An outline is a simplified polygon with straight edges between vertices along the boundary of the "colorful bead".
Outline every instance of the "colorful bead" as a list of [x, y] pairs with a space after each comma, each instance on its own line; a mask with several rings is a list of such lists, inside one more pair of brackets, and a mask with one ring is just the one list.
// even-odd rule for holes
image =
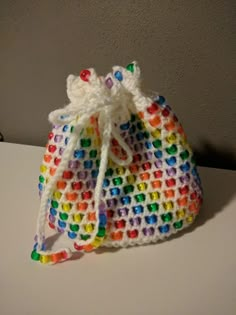
[[89, 80], [89, 76], [90, 78], [91, 72], [89, 70], [85, 69], [86, 70], [82, 70], [80, 73], [80, 77], [83, 81], [88, 82]]
[[65, 179], [72, 179], [74, 175], [72, 171], [64, 171], [62, 177]]
[[112, 88], [113, 84], [113, 82], [111, 78], [110, 77], [106, 79], [105, 82], [106, 86], [110, 89]]
[[80, 223], [81, 222], [83, 218], [83, 214], [74, 214], [73, 217], [73, 221], [77, 223]]
[[162, 146], [162, 141], [158, 139], [156, 139], [156, 140], [152, 142], [154, 147], [158, 149], [159, 148]]
[[55, 152], [57, 147], [54, 145], [50, 145], [48, 146], [48, 150], [50, 153], [54, 153]]
[[68, 237], [72, 239], [75, 239], [77, 236], [78, 235], [74, 232], [69, 231], [68, 233]]
[[122, 81], [123, 79], [122, 73], [120, 71], [116, 71], [114, 74], [115, 78], [119, 81]]
[[158, 219], [157, 220], [157, 216], [154, 214], [150, 216], [146, 216], [145, 219], [146, 223], [149, 224], [156, 224]]
[[136, 175], [128, 175], [126, 178], [127, 182], [130, 184], [134, 184], [136, 181]]
[[74, 153], [74, 157], [78, 159], [83, 159], [85, 156], [85, 150], [75, 150]]
[[125, 194], [128, 194], [133, 192], [134, 190], [134, 186], [132, 185], [127, 185], [126, 187], [125, 185], [123, 189]]
[[163, 222], [170, 222], [171, 221], [173, 216], [172, 213], [165, 213], [167, 214], [163, 214], [161, 217]]
[[62, 220], [67, 220], [68, 218], [68, 214], [66, 213], [60, 213], [59, 216], [61, 219]]
[[143, 213], [144, 209], [143, 206], [139, 205], [132, 207], [134, 214], [139, 214]]
[[130, 196], [126, 196], [121, 198], [121, 203], [124, 205], [130, 204], [131, 202], [131, 197]]
[[166, 152], [171, 155], [173, 155], [177, 153], [177, 149], [178, 150], [176, 145], [174, 144], [170, 147], [166, 148]]
[[148, 204], [147, 207], [150, 212], [155, 212], [159, 210], [159, 205], [156, 203], [151, 203], [153, 204]]
[[160, 227], [158, 228], [160, 232], [160, 233], [165, 234], [169, 232], [170, 228], [169, 224], [165, 224], [167, 225], [158, 226]]
[[177, 219], [181, 219], [185, 217], [186, 211], [185, 209], [181, 209], [177, 211], [176, 210], [176, 215]]
[[163, 105], [165, 102], [165, 98], [164, 97], [160, 95], [157, 101], [156, 102], [161, 105]]
[[154, 192], [149, 193], [149, 195], [152, 201], [155, 201], [160, 199], [160, 193], [156, 191]]
[[143, 230], [143, 234], [146, 236], [152, 236], [153, 235], [155, 231], [153, 227], [149, 227], [151, 228], [144, 228]]
[[183, 223], [182, 219], [181, 221], [175, 222], [173, 225], [175, 229], [179, 229], [182, 228], [183, 224]]
[[137, 226], [141, 224], [141, 218], [139, 217], [133, 217], [135, 218], [130, 218], [130, 224], [133, 226]]
[[132, 63], [126, 66], [126, 68], [127, 70], [133, 73], [134, 71], [134, 64]]
[[153, 113], [157, 112], [158, 108], [158, 105], [156, 103], [152, 103], [148, 108], [147, 106], [147, 112], [150, 114], [155, 114]]
[[123, 183], [123, 179], [120, 177], [116, 177], [118, 178], [113, 178], [113, 184], [116, 185], [121, 185]]
[[146, 197], [145, 194], [142, 193], [134, 196], [136, 201], [137, 202], [141, 202], [145, 201]]
[[118, 211], [118, 215], [121, 217], [129, 215], [128, 214], [129, 209], [127, 208], [119, 208]]
[[126, 221], [122, 219], [123, 220], [116, 221], [114, 222], [115, 226], [117, 229], [121, 229], [125, 227], [126, 223]]
[[163, 203], [163, 208], [168, 211], [172, 210], [174, 206], [172, 201], [168, 201]]
[[62, 135], [55, 135], [54, 140], [57, 144], [58, 143], [62, 141], [63, 137]]
[[110, 194], [113, 196], [119, 195], [120, 193], [120, 189], [116, 187], [115, 188], [111, 188], [110, 190]]
[[138, 190], [141, 191], [145, 191], [146, 190], [148, 185], [146, 184], [148, 183], [143, 182], [141, 184], [140, 182], [137, 186]]

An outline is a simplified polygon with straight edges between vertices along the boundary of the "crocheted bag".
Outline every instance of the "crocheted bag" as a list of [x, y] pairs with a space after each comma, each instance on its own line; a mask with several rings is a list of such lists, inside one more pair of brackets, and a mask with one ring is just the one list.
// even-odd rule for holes
[[71, 75], [67, 78], [67, 91], [70, 104], [63, 109], [56, 110], [49, 115], [49, 119], [54, 125], [48, 141], [40, 170], [39, 185], [41, 200], [34, 248], [31, 256], [33, 260], [51, 264], [71, 258], [72, 252], [67, 247], [56, 251], [45, 251], [45, 224], [47, 219], [50, 228], [64, 234], [73, 241], [75, 250], [89, 252], [101, 246], [125, 247], [156, 242], [178, 232], [191, 224], [198, 213], [202, 200], [202, 189], [193, 156], [180, 123], [163, 96], [150, 97], [144, 96], [140, 89], [140, 69], [135, 61], [124, 68], [117, 66], [105, 77], [98, 77], [93, 69], [83, 70], [78, 77]]

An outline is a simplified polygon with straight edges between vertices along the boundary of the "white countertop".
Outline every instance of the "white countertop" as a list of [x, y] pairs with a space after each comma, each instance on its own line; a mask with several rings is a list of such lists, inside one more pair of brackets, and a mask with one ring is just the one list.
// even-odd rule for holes
[[23, 315], [52, 315], [56, 314], [109, 315], [153, 314], [164, 315], [236, 315], [236, 171], [199, 168], [204, 188], [204, 205], [197, 221], [183, 233], [168, 241], [153, 245], [112, 251], [106, 250], [85, 254], [82, 258], [51, 266], [41, 265], [31, 260], [30, 255], [32, 249], [39, 203], [37, 187], [40, 166], [44, 148], [4, 143], [0, 143], [0, 308], [0, 314]]

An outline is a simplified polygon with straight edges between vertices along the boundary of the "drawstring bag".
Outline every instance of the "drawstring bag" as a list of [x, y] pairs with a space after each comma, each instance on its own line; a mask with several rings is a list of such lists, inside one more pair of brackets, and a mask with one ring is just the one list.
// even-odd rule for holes
[[135, 61], [124, 68], [117, 66], [113, 67], [113, 71], [105, 77], [98, 77], [94, 69], [83, 70], [78, 77], [71, 75], [67, 78], [67, 92], [70, 103], [65, 108], [56, 110], [49, 114], [49, 119], [53, 126], [40, 169], [41, 173], [39, 177], [40, 207], [38, 216], [34, 248], [31, 255], [32, 259], [45, 264], [52, 264], [71, 258], [72, 252], [68, 247], [54, 251], [45, 249], [45, 226], [47, 221], [49, 227], [71, 239], [74, 247], [77, 251], [89, 252], [101, 246], [112, 247], [125, 247], [158, 242], [189, 226], [195, 219], [202, 201], [202, 190], [192, 151], [187, 142], [182, 126], [163, 96], [148, 97], [143, 94], [140, 88], [140, 69]]

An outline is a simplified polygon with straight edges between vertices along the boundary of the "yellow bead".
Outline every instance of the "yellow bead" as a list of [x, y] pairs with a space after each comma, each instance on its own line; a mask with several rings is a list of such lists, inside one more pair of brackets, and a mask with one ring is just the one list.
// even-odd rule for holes
[[151, 135], [155, 138], [160, 138], [161, 134], [161, 133], [160, 129], [157, 129], [153, 131], [152, 130]]
[[90, 223], [85, 225], [84, 224], [84, 229], [87, 233], [91, 233], [94, 229], [94, 225]]
[[187, 140], [186, 139], [181, 137], [180, 142], [181, 145], [184, 146], [187, 144]]
[[95, 247], [99, 247], [102, 243], [103, 242], [103, 238], [97, 237], [95, 237], [95, 238], [91, 244], [91, 245]]
[[110, 158], [108, 161], [108, 167], [112, 167], [111, 168], [115, 166], [115, 164]]
[[177, 218], [180, 219], [184, 218], [186, 213], [186, 210], [185, 209], [181, 209], [177, 211], [176, 214]]
[[95, 147], [99, 147], [101, 145], [101, 141], [100, 138], [95, 138], [94, 141], [94, 145]]
[[62, 205], [62, 209], [65, 211], [70, 211], [72, 207], [73, 206], [69, 203], [63, 203]]
[[152, 192], [149, 194], [152, 201], [158, 200], [160, 198], [160, 194], [157, 192]]
[[47, 170], [48, 169], [47, 166], [43, 165], [40, 166], [40, 171], [43, 173], [45, 173]]
[[171, 201], [167, 201], [169, 202], [164, 202], [163, 205], [164, 209], [168, 211], [173, 209], [173, 202]]
[[125, 172], [125, 168], [121, 166], [117, 168], [116, 169], [116, 173], [119, 175], [123, 175]]
[[139, 183], [137, 186], [139, 191], [145, 191], [146, 190], [148, 185], [146, 184], [148, 183], [141, 182], [143, 183]]
[[134, 184], [136, 181], [136, 176], [134, 175], [130, 175], [126, 177], [128, 183], [130, 184]]
[[49, 178], [47, 176], [46, 179], [46, 185], [49, 181]]
[[53, 193], [53, 195], [54, 199], [59, 200], [61, 198], [62, 194], [61, 192], [57, 191]]
[[50, 262], [50, 255], [41, 255], [40, 258], [40, 262], [44, 264], [46, 264]]
[[86, 128], [87, 136], [90, 136], [94, 134], [94, 128], [92, 127], [88, 127]]
[[186, 218], [187, 223], [192, 223], [193, 219], [193, 215], [191, 215]]
[[176, 140], [177, 138], [175, 133], [173, 133], [169, 135], [166, 137], [167, 142], [170, 144], [172, 144], [176, 143]]
[[80, 223], [82, 221], [83, 215], [79, 214], [74, 214], [73, 217], [73, 221], [77, 223]]

